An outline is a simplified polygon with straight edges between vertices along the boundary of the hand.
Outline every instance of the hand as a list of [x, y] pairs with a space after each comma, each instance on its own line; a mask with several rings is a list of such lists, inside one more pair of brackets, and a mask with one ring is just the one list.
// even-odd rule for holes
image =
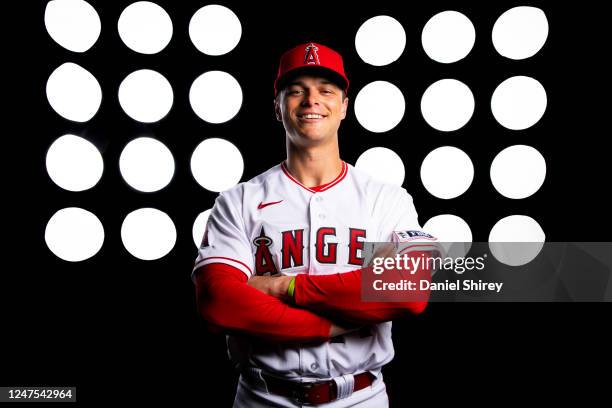
[[292, 276], [279, 275], [275, 276], [252, 276], [247, 282], [247, 284], [264, 293], [286, 301], [288, 297], [287, 291], [289, 283], [293, 277]]

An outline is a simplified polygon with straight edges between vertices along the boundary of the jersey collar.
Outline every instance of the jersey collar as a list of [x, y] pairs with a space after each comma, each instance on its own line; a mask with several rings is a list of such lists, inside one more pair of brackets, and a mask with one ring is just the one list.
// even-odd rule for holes
[[290, 180], [312, 193], [323, 192], [331, 188], [341, 182], [346, 176], [348, 172], [348, 166], [346, 162], [342, 161], [342, 169], [339, 175], [335, 179], [328, 183], [315, 187], [308, 187], [304, 185], [292, 176], [289, 172], [285, 164], [284, 160], [281, 164], [281, 168], [284, 173]]

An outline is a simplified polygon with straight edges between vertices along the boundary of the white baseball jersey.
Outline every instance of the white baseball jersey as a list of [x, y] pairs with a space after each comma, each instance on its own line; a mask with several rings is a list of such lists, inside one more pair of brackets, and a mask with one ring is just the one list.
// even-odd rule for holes
[[[248, 278], [255, 274], [330, 274], [358, 269], [363, 263], [363, 241], [376, 242], [391, 241], [392, 231], [420, 229], [412, 199], [404, 188], [376, 181], [365, 173], [343, 162], [342, 172], [334, 180], [319, 191], [308, 188], [292, 177], [283, 163], [220, 194], [208, 220], [206, 232], [193, 270], [207, 264], [220, 262], [239, 268]], [[393, 358], [394, 352], [391, 336], [391, 322], [385, 322], [343, 335], [322, 344], [296, 345], [279, 344], [252, 337], [234, 335], [228, 336], [228, 350], [231, 358], [243, 371], [255, 367], [274, 375], [291, 379], [313, 380], [369, 371], [378, 376], [382, 366]]]

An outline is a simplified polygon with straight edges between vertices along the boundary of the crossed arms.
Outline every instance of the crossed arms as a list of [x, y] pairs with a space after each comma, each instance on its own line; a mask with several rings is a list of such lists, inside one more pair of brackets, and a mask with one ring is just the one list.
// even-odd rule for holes
[[194, 277], [196, 288], [196, 298], [199, 312], [213, 330], [248, 334], [280, 342], [298, 342], [323, 341], [365, 325], [380, 323], [411, 314], [420, 314], [425, 308], [428, 301], [394, 302], [366, 302], [361, 300], [361, 287], [362, 269], [327, 275], [300, 274], [296, 276], [294, 298], [288, 297], [287, 290], [292, 276], [255, 276], [248, 279], [243, 272], [231, 266], [220, 263], [213, 263], [204, 266], [196, 271]]

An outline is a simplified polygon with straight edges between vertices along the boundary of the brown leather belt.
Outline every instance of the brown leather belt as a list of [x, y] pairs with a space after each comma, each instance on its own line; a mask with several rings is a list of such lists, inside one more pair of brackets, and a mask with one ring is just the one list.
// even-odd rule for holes
[[[328, 380], [313, 382], [298, 382], [285, 380], [270, 376], [262, 373], [262, 377], [265, 381], [269, 392], [275, 394], [287, 397], [295, 401], [300, 404], [315, 405], [331, 402], [337, 399], [337, 386], [334, 380]], [[354, 386], [353, 391], [357, 391], [365, 388], [371, 385], [376, 377], [368, 371], [354, 376]]]

